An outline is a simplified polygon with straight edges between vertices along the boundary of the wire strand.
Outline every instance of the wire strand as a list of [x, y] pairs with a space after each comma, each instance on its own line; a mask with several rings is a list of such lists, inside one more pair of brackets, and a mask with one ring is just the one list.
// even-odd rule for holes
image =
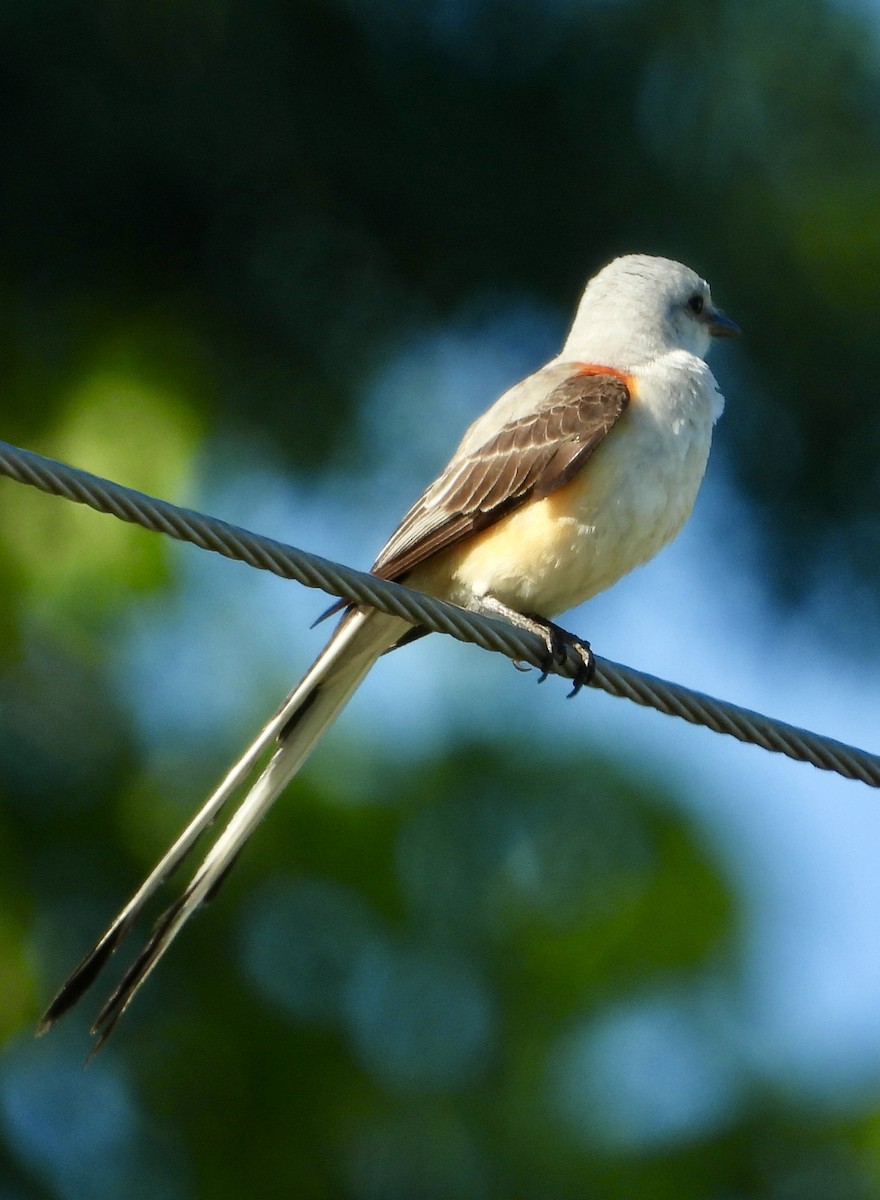
[[[190, 509], [186, 509], [1, 441], [0, 475], [197, 546], [355, 603], [366, 604], [439, 632], [544, 669], [546, 650], [540, 639], [497, 618], [472, 613], [365, 572], [358, 571]], [[598, 657], [592, 686], [647, 707], [873, 787], [880, 787], [880, 756]], [[550, 672], [572, 679], [583, 663], [571, 649], [562, 663], [550, 665]]]

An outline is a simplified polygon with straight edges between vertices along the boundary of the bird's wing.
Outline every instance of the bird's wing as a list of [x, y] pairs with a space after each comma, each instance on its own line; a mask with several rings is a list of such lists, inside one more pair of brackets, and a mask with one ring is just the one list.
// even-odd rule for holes
[[382, 578], [401, 579], [430, 556], [489, 526], [529, 499], [541, 499], [570, 480], [614, 427], [628, 405], [632, 386], [622, 374], [574, 363], [567, 378], [553, 389], [536, 409], [509, 422], [477, 449], [454, 455], [446, 469], [409, 510], [379, 555], [371, 571]]

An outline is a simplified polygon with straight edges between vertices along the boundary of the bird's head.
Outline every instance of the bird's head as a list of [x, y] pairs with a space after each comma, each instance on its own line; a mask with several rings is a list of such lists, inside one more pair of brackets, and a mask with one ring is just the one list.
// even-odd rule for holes
[[630, 369], [674, 350], [683, 350], [701, 358], [706, 357], [713, 338], [738, 334], [740, 328], [714, 305], [708, 283], [687, 266], [672, 260], [644, 255], [628, 255], [613, 260], [590, 280], [584, 293], [565, 347], [565, 356], [599, 362], [622, 369]]

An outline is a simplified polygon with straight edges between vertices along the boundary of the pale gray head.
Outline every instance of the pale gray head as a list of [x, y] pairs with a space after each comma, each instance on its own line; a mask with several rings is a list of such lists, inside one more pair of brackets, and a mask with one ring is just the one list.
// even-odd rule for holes
[[683, 350], [704, 359], [713, 338], [739, 333], [738, 327], [713, 305], [709, 285], [691, 269], [673, 260], [643, 255], [629, 255], [614, 259], [588, 282], [563, 351], [564, 356], [629, 370], [674, 350]]

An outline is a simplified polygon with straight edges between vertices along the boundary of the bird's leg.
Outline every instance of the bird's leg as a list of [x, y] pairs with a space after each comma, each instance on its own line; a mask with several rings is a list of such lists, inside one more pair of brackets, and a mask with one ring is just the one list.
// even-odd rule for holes
[[[547, 650], [539, 683], [543, 682], [548, 676], [550, 665], [563, 663], [566, 659], [568, 648], [572, 649], [580, 659], [581, 665], [573, 680], [574, 686], [568, 697], [574, 696], [591, 681], [595, 672], [595, 661], [589, 643], [545, 618], [535, 614], [524, 614], [487, 595], [480, 598], [479, 608], [488, 614], [500, 616], [516, 627], [532, 633], [542, 639]], [[513, 664], [520, 670], [527, 669], [519, 662]]]

